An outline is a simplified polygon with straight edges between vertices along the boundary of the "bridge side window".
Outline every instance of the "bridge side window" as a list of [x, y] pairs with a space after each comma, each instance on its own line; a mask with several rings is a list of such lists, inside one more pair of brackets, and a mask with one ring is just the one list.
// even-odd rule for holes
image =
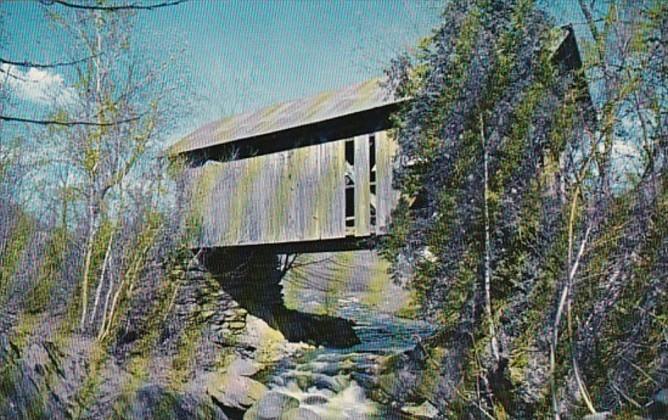
[[350, 139], [345, 141], [345, 158], [346, 162], [345, 181], [345, 224], [346, 228], [354, 228], [355, 224], [355, 204], [354, 200], [355, 194], [355, 178], [354, 174], [355, 154], [355, 146], [354, 139]]
[[369, 161], [370, 177], [370, 226], [376, 226], [376, 205], [377, 201], [376, 196], [376, 151], [376, 139], [374, 135], [369, 135], [369, 155], [370, 163]]

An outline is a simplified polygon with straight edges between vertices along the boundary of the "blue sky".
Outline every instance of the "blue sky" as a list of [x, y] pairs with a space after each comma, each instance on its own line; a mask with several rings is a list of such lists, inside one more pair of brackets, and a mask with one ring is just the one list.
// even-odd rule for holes
[[[336, 1], [314, 0], [241, 0], [235, 1], [195, 0], [186, 4], [138, 14], [138, 26], [141, 31], [141, 48], [159, 59], [177, 47], [184, 50], [180, 59], [189, 64], [194, 91], [197, 97], [193, 117], [180, 131], [188, 131], [207, 121], [231, 114], [258, 108], [262, 106], [352, 84], [380, 75], [392, 56], [413, 45], [438, 23], [442, 2], [437, 0], [342, 0]], [[0, 2], [0, 9], [4, 11], [4, 56], [17, 60], [50, 61], [63, 59], [59, 55], [64, 39], [51, 28], [40, 3], [25, 1]], [[560, 24], [582, 20], [574, 0], [551, 1], [545, 0], [545, 4]], [[67, 74], [34, 71], [30, 76], [54, 87], [67, 84]], [[40, 92], [16, 91], [22, 98], [21, 109], [40, 110]]]

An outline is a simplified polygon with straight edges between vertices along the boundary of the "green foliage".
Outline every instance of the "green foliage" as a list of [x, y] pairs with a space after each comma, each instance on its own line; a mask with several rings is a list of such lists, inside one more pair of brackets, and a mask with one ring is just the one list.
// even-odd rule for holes
[[0, 305], [2, 305], [11, 286], [12, 278], [20, 263], [35, 228], [33, 220], [26, 213], [21, 213], [18, 218], [13, 229], [7, 244], [1, 251], [0, 256], [1, 265], [0, 266]]
[[26, 312], [34, 314], [43, 312], [47, 310], [51, 301], [51, 293], [58, 280], [65, 262], [66, 255], [70, 238], [66, 229], [61, 227], [56, 229], [52, 234], [46, 245], [46, 250], [41, 263], [39, 274], [35, 285], [31, 288], [27, 294], [25, 304]]
[[[583, 126], [590, 123], [582, 70], [571, 71], [554, 61], [565, 35], [563, 29], [553, 30], [537, 15], [532, 1], [500, 2], [492, 1], [452, 2], [446, 7], [445, 24], [420, 44], [417, 56], [399, 62], [389, 74], [397, 78], [397, 93], [410, 92], [412, 99], [394, 116], [402, 160], [412, 163], [396, 172], [404, 199], [395, 212], [391, 235], [383, 242], [385, 254], [401, 269], [400, 261], [413, 263], [412, 284], [425, 308], [434, 311], [443, 331], [469, 334], [473, 343], [448, 356], [462, 362], [443, 376], [457, 378], [457, 392], [445, 395], [456, 415], [465, 416], [485, 408], [500, 417], [548, 413], [552, 409], [550, 376], [554, 377], [555, 389], [564, 389], [573, 379], [575, 358], [588, 365], [579, 367], [581, 389], [590, 388], [596, 407], [610, 407], [611, 377], [600, 374], [612, 365], [623, 380], [638, 376], [620, 356], [620, 342], [650, 336], [654, 345], [626, 354], [638, 363], [638, 371], [652, 372], [661, 356], [660, 340], [666, 324], [657, 311], [666, 301], [656, 287], [661, 281], [655, 272], [666, 260], [662, 223], [653, 218], [667, 211], [656, 209], [647, 221], [634, 223], [633, 218], [645, 218], [649, 178], [635, 177], [627, 193], [608, 198], [602, 180], [610, 169], [601, 155], [616, 126], [620, 104], [640, 89], [641, 77], [621, 76], [616, 98], [602, 108], [601, 144], [592, 145], [594, 134], [583, 135]], [[554, 370], [550, 373], [549, 358], [556, 309], [563, 289], [569, 302], [560, 323]], [[491, 247], [491, 317], [484, 316], [483, 295], [486, 247]], [[634, 401], [646, 403], [657, 381], [646, 379], [637, 386], [625, 386]], [[507, 361], [507, 371], [490, 358], [491, 325], [504, 342], [501, 357]], [[648, 24], [640, 36], [629, 37], [633, 50], [640, 54], [650, 31], [658, 31], [656, 24]], [[482, 156], [490, 157], [489, 179], [483, 205], [489, 208], [489, 219], [483, 216]], [[604, 23], [604, 38], [622, 21], [612, 6]], [[594, 337], [581, 323], [599, 322], [601, 337]], [[583, 402], [569, 401], [574, 416], [588, 412]], [[492, 389], [480, 391], [482, 377], [496, 376]], [[410, 207], [411, 198], [422, 195], [423, 207]], [[615, 271], [630, 280], [617, 287]], [[600, 165], [593, 171], [589, 152]], [[491, 237], [487, 244], [484, 232], [489, 225]]]
[[[665, 315], [668, 311], [668, 298], [665, 291], [665, 272], [661, 272], [661, 264], [665, 264], [666, 252], [666, 239], [668, 235], [668, 219], [664, 216], [668, 210], [668, 195], [665, 190], [657, 200], [653, 209], [645, 239], [640, 245], [635, 256], [631, 272], [624, 274], [629, 276], [618, 296], [616, 305], [610, 308], [605, 320], [598, 332], [600, 337], [592, 363], [587, 369], [591, 378], [591, 393], [595, 396], [603, 396], [609, 384], [609, 378], [598, 373], [613, 366], [630, 365], [632, 374], [628, 377], [627, 394], [636, 401], [646, 405], [657, 385], [652, 376], [659, 377], [661, 350], [668, 328]], [[624, 240], [624, 227], [629, 221], [633, 197], [621, 196], [610, 218], [610, 226], [602, 236], [589, 266], [588, 276], [592, 277], [590, 289], [584, 288], [577, 308], [585, 313], [597, 299], [596, 281], [611, 275], [609, 268], [621, 241]], [[628, 348], [623, 343], [629, 341], [638, 344], [638, 350]], [[631, 412], [642, 414], [637, 408]], [[643, 329], [639, 329], [640, 324], [646, 324]]]

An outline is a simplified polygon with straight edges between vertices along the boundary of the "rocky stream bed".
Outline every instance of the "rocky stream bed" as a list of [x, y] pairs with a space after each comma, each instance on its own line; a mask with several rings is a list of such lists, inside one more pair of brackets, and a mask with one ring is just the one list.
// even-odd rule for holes
[[427, 403], [420, 405], [401, 405], [384, 398], [379, 391], [379, 370], [385, 358], [412, 348], [417, 341], [431, 332], [431, 326], [425, 322], [408, 320], [386, 313], [377, 313], [357, 297], [350, 295], [340, 295], [335, 303], [335, 314], [355, 322], [354, 330], [361, 342], [351, 348], [310, 347], [299, 350], [270, 367], [258, 373], [253, 377], [267, 387], [266, 393], [245, 412], [243, 419], [350, 419], [431, 418], [436, 415], [435, 409]]

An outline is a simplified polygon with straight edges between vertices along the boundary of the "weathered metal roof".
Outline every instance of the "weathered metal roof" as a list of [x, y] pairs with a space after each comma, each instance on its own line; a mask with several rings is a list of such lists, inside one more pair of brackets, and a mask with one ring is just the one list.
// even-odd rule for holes
[[198, 129], [173, 145], [169, 150], [169, 154], [178, 154], [268, 134], [305, 125], [316, 123], [380, 107], [397, 102], [381, 85], [381, 79], [377, 78], [336, 91], [326, 91], [315, 96], [269, 106], [262, 109], [233, 116], [209, 123]]

